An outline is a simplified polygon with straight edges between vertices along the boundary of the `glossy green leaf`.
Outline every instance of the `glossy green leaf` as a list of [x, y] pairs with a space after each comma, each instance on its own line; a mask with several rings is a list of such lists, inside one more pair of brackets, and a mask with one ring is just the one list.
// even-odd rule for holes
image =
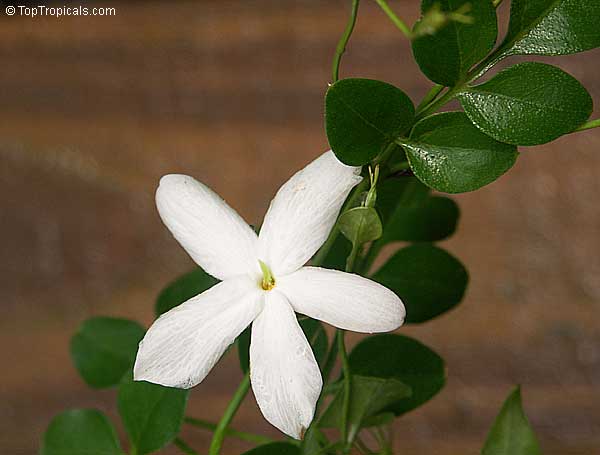
[[439, 392], [444, 385], [446, 377], [444, 361], [440, 356], [421, 343], [408, 337], [392, 334], [379, 334], [363, 339], [352, 351], [349, 356], [351, 370], [354, 375], [370, 376], [382, 378], [395, 378], [409, 387], [413, 394], [409, 397], [400, 399], [380, 410], [392, 412], [396, 415], [401, 415], [423, 404]]
[[406, 309], [406, 323], [421, 323], [436, 317], [459, 304], [463, 297], [468, 283], [468, 273], [462, 264], [454, 257], [442, 249], [429, 244], [415, 244], [400, 250], [385, 263], [372, 278], [395, 292], [402, 300]]
[[344, 212], [340, 217], [338, 221], [338, 226], [341, 233], [354, 245], [359, 246], [365, 243], [378, 239], [382, 234], [382, 226], [380, 218], [375, 209], [368, 207], [357, 207]]
[[511, 7], [510, 20], [507, 36], [502, 46], [504, 56], [519, 54], [550, 55], [560, 55], [571, 54], [595, 48], [600, 46], [600, 3], [596, 0], [511, 0]]
[[[328, 348], [328, 339], [327, 334], [323, 326], [319, 321], [306, 317], [301, 317], [298, 321], [312, 349], [318, 364], [322, 369], [327, 356]], [[241, 369], [245, 374], [249, 369], [250, 360], [249, 355], [249, 350], [251, 339], [251, 325], [238, 337], [237, 342], [239, 360]]]
[[192, 271], [185, 274], [179, 277], [162, 290], [157, 299], [155, 307], [155, 312], [158, 317], [164, 313], [193, 297], [203, 292], [211, 287], [219, 281], [200, 268], [197, 268]]
[[486, 441], [485, 445], [482, 451], [482, 455], [541, 455], [541, 450], [534, 433], [523, 411], [521, 397], [520, 388], [516, 388], [507, 399], [495, 421]]
[[[423, 15], [437, 3], [443, 12], [453, 12], [469, 4], [469, 10], [467, 14], [473, 20], [470, 24], [451, 21], [433, 34], [419, 37], [412, 41], [413, 54], [423, 73], [430, 79], [439, 84], [447, 86], [453, 86], [463, 78], [472, 66], [480, 61], [491, 51], [495, 44], [498, 31], [496, 13], [491, 0], [423, 0], [422, 5]], [[422, 24], [417, 22], [415, 30]]]
[[244, 453], [243, 455], [300, 455], [300, 450], [298, 446], [290, 443], [284, 442], [274, 442], [268, 444], [262, 445]]
[[349, 165], [364, 165], [374, 158], [390, 143], [398, 136], [407, 132], [414, 122], [414, 106], [406, 94], [392, 85], [380, 81], [365, 79], [342, 79], [334, 84], [328, 89], [325, 100], [325, 125], [329, 144], [339, 160]]
[[411, 168], [416, 176], [425, 184], [439, 191], [453, 193], [472, 191], [491, 183], [512, 167], [518, 155], [517, 147], [499, 142], [483, 133], [473, 125], [467, 116], [461, 112], [446, 112], [428, 117], [419, 122], [414, 128], [410, 138], [397, 141], [405, 148]]
[[485, 83], [467, 89], [458, 95], [460, 101], [466, 113], [474, 124], [485, 133], [499, 141], [519, 145], [535, 145], [549, 142], [575, 129], [588, 119], [592, 111], [592, 100], [586, 89], [574, 78], [557, 67], [540, 63], [528, 62], [507, 68]]
[[71, 356], [75, 366], [86, 383], [95, 388], [102, 388], [117, 385], [126, 373], [132, 368], [137, 351], [138, 345], [145, 333], [145, 329], [136, 322], [124, 319], [104, 317], [95, 317], [85, 321], [72, 338], [70, 344]]
[[[352, 375], [350, 399], [347, 421], [349, 425], [348, 439], [353, 440], [355, 435], [359, 432], [365, 419], [377, 415], [380, 411], [393, 406], [400, 400], [407, 398], [411, 395], [411, 388], [396, 378], [386, 378]], [[339, 427], [342, 421], [343, 413], [343, 402], [344, 390], [341, 386], [320, 421], [320, 427]]]
[[91, 409], [79, 409], [66, 411], [53, 418], [44, 435], [39, 455], [123, 455], [117, 435], [109, 420], [99, 411]]
[[118, 401], [118, 408], [131, 443], [136, 449], [136, 453], [141, 455], [155, 451], [170, 443], [177, 436], [183, 420], [188, 394], [188, 390], [179, 389], [166, 387], [143, 381], [129, 381], [123, 383], [119, 386]]

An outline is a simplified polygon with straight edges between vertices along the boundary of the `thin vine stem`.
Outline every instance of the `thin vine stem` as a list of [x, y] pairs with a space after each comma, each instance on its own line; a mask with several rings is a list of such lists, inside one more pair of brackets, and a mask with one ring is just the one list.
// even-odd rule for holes
[[209, 450], [209, 455], [219, 455], [227, 430], [228, 426], [232, 420], [249, 390], [250, 384], [250, 377], [249, 372], [247, 372], [239, 385], [223, 415], [216, 427]]
[[600, 118], [598, 119], [592, 120], [582, 125], [573, 131], [574, 132], [578, 132], [587, 130], [600, 127]]
[[337, 45], [332, 64], [332, 82], [335, 83], [339, 78], [339, 68], [341, 63], [342, 55], [346, 52], [346, 47], [354, 29], [356, 23], [359, 4], [361, 0], [352, 0], [351, 13], [349, 20], [343, 33]]
[[437, 84], [431, 88], [431, 89], [425, 96], [417, 107], [417, 111], [420, 111], [436, 99], [441, 92], [442, 92], [445, 87], [443, 85]]
[[[262, 435], [241, 431], [228, 427], [225, 431], [225, 437], [232, 437], [254, 443], [259, 444], [269, 443], [274, 441], [273, 439]], [[190, 417], [185, 417], [184, 422], [188, 424], [214, 432], [217, 428], [217, 424], [201, 419]]]
[[395, 26], [404, 34], [407, 39], [412, 39], [412, 32], [410, 28], [402, 19], [397, 16], [386, 2], [385, 0], [376, 0], [377, 3], [384, 12]]

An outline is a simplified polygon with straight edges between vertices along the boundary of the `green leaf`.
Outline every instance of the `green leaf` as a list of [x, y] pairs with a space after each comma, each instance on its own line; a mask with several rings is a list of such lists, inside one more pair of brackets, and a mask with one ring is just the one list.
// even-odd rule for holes
[[419, 323], [427, 321], [449, 310], [459, 304], [464, 295], [468, 281], [468, 274], [465, 268], [458, 260], [442, 249], [429, 244], [415, 244], [400, 250], [385, 263], [374, 275], [373, 279], [395, 292], [402, 300], [406, 309], [406, 323]]
[[[495, 44], [498, 31], [496, 13], [491, 0], [422, 0], [422, 13], [424, 14], [437, 4], [441, 7], [442, 12], [453, 12], [468, 4], [470, 8], [468, 14], [472, 19], [472, 23], [462, 23], [451, 21], [431, 35], [426, 35], [416, 38], [412, 43], [413, 54], [423, 73], [431, 80], [441, 85], [452, 86], [462, 80], [472, 66], [480, 61], [491, 51]], [[415, 30], [419, 28], [421, 22], [416, 22]]]
[[162, 290], [156, 301], [155, 310], [156, 315], [159, 316], [164, 313], [210, 288], [219, 281], [200, 268], [197, 268], [192, 271], [185, 274], [179, 277]]
[[[307, 317], [303, 317], [298, 320], [299, 324], [304, 332], [306, 337], [310, 344], [318, 364], [323, 369], [328, 350], [328, 339], [327, 334], [323, 326], [319, 321]], [[249, 369], [250, 360], [249, 355], [249, 350], [251, 339], [251, 325], [238, 337], [237, 341], [239, 361], [241, 369], [245, 374]]]
[[518, 155], [517, 147], [499, 142], [479, 131], [463, 112], [446, 112], [427, 117], [414, 126], [410, 139], [397, 140], [405, 149], [411, 168], [416, 176], [425, 184], [439, 191], [453, 193], [472, 191], [491, 183], [507, 171], [515, 162]]
[[346, 211], [341, 215], [338, 222], [338, 226], [341, 232], [353, 245], [358, 246], [377, 239], [382, 236], [382, 225], [376, 210], [370, 207], [357, 207]]
[[136, 448], [137, 454], [141, 455], [155, 451], [169, 443], [177, 436], [183, 420], [188, 394], [188, 390], [179, 389], [166, 387], [143, 381], [123, 382], [119, 387], [118, 400], [118, 408], [132, 445]]
[[53, 418], [44, 435], [40, 451], [40, 455], [123, 455], [115, 430], [108, 419], [101, 412], [91, 409], [79, 409], [66, 411]]
[[405, 208], [417, 208], [427, 201], [431, 191], [429, 187], [425, 185], [414, 176], [403, 176], [398, 178], [391, 178], [385, 179], [379, 184], [377, 189], [378, 193], [377, 206], [378, 212], [381, 216], [382, 224], [387, 225], [394, 216], [394, 212], [400, 207]]
[[262, 445], [244, 453], [243, 455], [300, 455], [300, 450], [298, 446], [290, 443], [284, 442], [274, 442], [268, 444]]
[[482, 455], [541, 455], [541, 450], [534, 433], [523, 411], [521, 397], [520, 388], [517, 387], [511, 394], [505, 402], [489, 434], [484, 447], [482, 451]]
[[396, 415], [401, 415], [423, 404], [439, 392], [444, 385], [446, 377], [444, 361], [440, 356], [421, 343], [408, 337], [392, 334], [379, 334], [363, 339], [352, 351], [349, 356], [351, 370], [354, 375], [370, 376], [382, 378], [395, 378], [411, 388], [412, 396], [398, 400], [381, 410], [392, 412]]
[[132, 368], [137, 351], [138, 345], [145, 333], [144, 328], [136, 322], [124, 319], [104, 317], [95, 317], [85, 321], [72, 338], [70, 344], [71, 356], [77, 370], [88, 385], [97, 388], [111, 387], [118, 384], [125, 374]]
[[502, 71], [490, 80], [480, 85], [471, 87], [460, 93], [458, 97], [466, 113], [474, 124], [485, 133], [502, 142], [519, 145], [534, 145], [546, 143], [574, 130], [588, 119], [592, 112], [593, 102], [587, 90], [574, 78], [557, 67], [540, 63], [528, 62], [513, 66]]
[[[365, 419], [375, 416], [381, 411], [410, 396], [412, 389], [396, 378], [386, 378], [363, 376], [353, 374], [351, 384], [350, 406], [348, 412], [348, 420], [349, 426], [348, 439], [353, 440], [355, 435], [359, 432]], [[344, 390], [341, 386], [336, 395], [320, 420], [320, 427], [339, 427], [343, 419], [343, 402]]]
[[514, 55], [562, 55], [580, 52], [595, 48], [600, 46], [600, 3], [596, 0], [511, 0], [511, 7], [510, 20], [507, 36], [501, 48], [504, 49], [503, 56]]
[[374, 158], [397, 137], [407, 132], [414, 122], [414, 106], [406, 94], [392, 85], [380, 81], [365, 79], [342, 79], [331, 86], [326, 93], [325, 104], [325, 125], [329, 144], [339, 160], [348, 165], [364, 165]]

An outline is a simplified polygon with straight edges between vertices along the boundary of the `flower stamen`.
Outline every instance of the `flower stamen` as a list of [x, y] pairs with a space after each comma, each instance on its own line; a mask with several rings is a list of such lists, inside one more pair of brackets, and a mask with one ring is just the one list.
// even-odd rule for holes
[[262, 289], [267, 291], [272, 290], [275, 286], [275, 280], [272, 273], [270, 269], [263, 261], [259, 260], [259, 264], [263, 274], [263, 277], [260, 285]]

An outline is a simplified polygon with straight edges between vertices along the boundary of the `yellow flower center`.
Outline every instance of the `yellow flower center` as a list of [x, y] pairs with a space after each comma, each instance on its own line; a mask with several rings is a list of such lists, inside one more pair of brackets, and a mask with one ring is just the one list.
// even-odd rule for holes
[[272, 290], [275, 286], [275, 280], [272, 273], [270, 269], [263, 261], [259, 260], [259, 264], [262, 272], [263, 273], [263, 277], [260, 284], [261, 288], [266, 291]]

